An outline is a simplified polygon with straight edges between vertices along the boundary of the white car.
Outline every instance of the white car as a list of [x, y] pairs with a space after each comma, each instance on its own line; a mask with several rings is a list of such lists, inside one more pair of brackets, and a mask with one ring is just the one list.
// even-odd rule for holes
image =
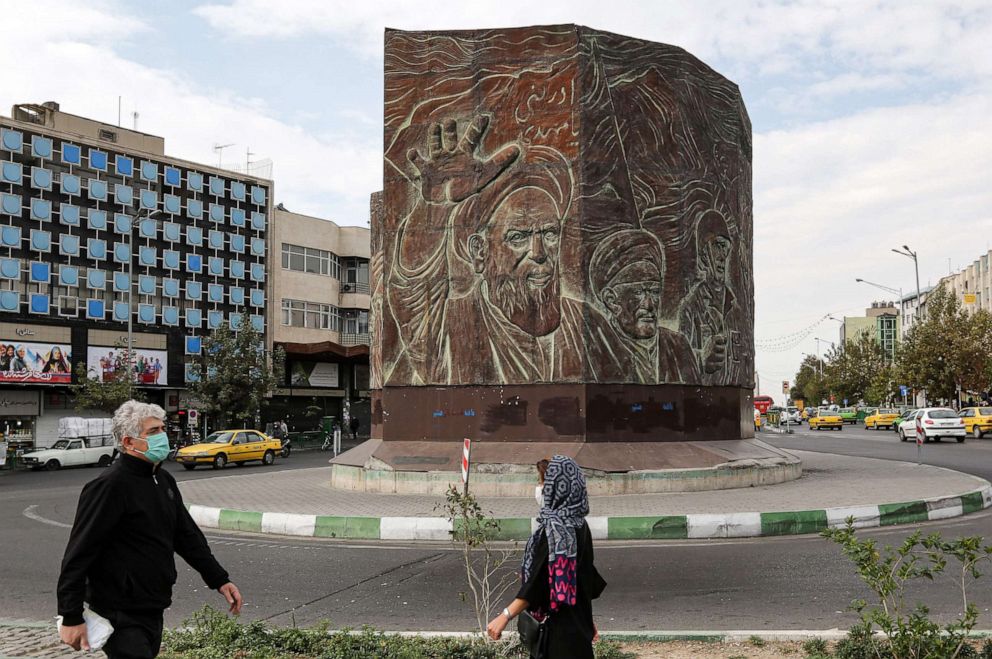
[[51, 471], [70, 466], [97, 465], [102, 467], [109, 466], [113, 459], [116, 449], [112, 440], [103, 438], [96, 439], [61, 439], [49, 448], [25, 453], [21, 459], [23, 465], [34, 470], [43, 469]]
[[798, 407], [791, 406], [786, 408], [781, 412], [780, 421], [780, 425], [787, 425], [798, 426], [802, 424], [802, 419], [801, 412]]
[[939, 441], [943, 438], [954, 438], [959, 443], [965, 442], [966, 436], [964, 422], [952, 408], [923, 408], [899, 423], [898, 431], [901, 441], [916, 440], [917, 422], [922, 426], [925, 442]]

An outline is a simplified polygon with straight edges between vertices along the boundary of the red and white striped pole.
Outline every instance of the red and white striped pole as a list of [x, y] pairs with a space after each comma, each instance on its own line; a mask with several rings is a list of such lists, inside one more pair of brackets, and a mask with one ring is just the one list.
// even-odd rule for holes
[[466, 495], [468, 492], [470, 463], [471, 447], [471, 440], [465, 437], [463, 446], [462, 465], [462, 478], [464, 486], [464, 491]]

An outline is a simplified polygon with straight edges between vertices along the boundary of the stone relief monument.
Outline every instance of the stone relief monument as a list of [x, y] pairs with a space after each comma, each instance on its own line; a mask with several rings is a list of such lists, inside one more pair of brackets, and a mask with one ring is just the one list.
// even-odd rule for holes
[[456, 469], [461, 438], [471, 437], [483, 462], [527, 464], [554, 451], [576, 456], [581, 466], [605, 471], [715, 465], [741, 456], [768, 457], [753, 442], [752, 414], [753, 334], [751, 131], [738, 87], [680, 48], [570, 25], [482, 31], [406, 32], [387, 30], [385, 42], [384, 190], [373, 210], [373, 438], [368, 448], [352, 457], [397, 469]]

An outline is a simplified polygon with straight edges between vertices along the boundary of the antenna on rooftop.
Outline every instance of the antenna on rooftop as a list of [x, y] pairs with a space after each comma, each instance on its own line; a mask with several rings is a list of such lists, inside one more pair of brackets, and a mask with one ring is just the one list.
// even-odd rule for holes
[[251, 164], [251, 156], [256, 155], [255, 153], [250, 151], [250, 147], [246, 147], [246, 161], [245, 172], [246, 174], [250, 172]]
[[223, 149], [227, 148], [234, 145], [234, 143], [223, 144], [215, 143], [213, 147], [214, 152], [218, 154], [218, 167], [222, 167], [222, 155]]
[[133, 130], [137, 131], [138, 127], [139, 112], [133, 110], [132, 114], [133, 126]]

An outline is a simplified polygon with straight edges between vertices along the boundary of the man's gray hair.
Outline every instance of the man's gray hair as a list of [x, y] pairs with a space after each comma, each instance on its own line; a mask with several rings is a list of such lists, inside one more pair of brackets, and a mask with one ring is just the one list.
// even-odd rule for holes
[[137, 438], [141, 436], [145, 419], [152, 418], [165, 420], [165, 410], [159, 405], [141, 402], [134, 400], [129, 400], [121, 405], [115, 412], [112, 422], [112, 430], [114, 438], [119, 444], [125, 436]]

